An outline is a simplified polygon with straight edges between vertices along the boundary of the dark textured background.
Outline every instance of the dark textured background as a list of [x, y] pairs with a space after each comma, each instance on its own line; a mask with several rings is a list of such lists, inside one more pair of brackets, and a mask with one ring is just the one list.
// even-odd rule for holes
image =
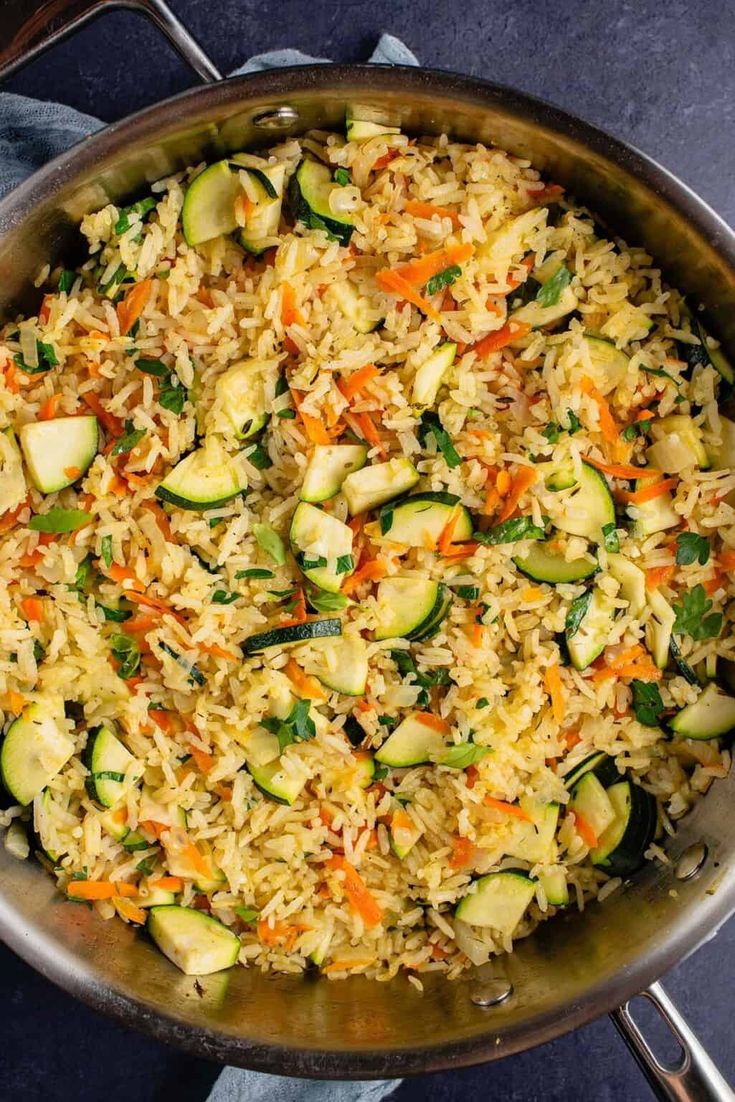
[[[735, 16], [733, 6], [720, 0], [589, 0], [551, 4], [521, 0], [289, 0], [169, 0], [224, 72], [254, 53], [290, 45], [344, 62], [365, 60], [382, 29], [402, 37], [424, 64], [470, 73], [542, 96], [609, 130], [660, 160], [735, 224]], [[217, 1069], [115, 1026], [59, 993], [5, 950], [0, 949], [2, 1046], [0, 1098], [74, 1102], [187, 1102], [204, 1099]], [[7, 82], [4, 88], [45, 99], [58, 99], [110, 121], [192, 84], [191, 73], [148, 25], [130, 12], [106, 15]], [[508, 1102], [640, 1100], [646, 1102], [651, 1094], [610, 1023], [603, 1020], [545, 1047], [484, 1068], [421, 1079], [400, 1087], [395, 1097], [402, 1102], [455, 1102], [497, 1096]], [[735, 1051], [732, 1045], [732, 981], [735, 974], [735, 922], [671, 974], [666, 984], [730, 1081], [735, 1083]]]

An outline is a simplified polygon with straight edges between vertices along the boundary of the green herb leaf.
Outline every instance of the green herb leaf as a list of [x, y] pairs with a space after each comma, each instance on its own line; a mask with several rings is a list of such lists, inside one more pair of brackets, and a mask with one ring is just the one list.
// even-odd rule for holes
[[565, 632], [567, 640], [573, 638], [577, 631], [588, 610], [592, 597], [592, 590], [588, 590], [570, 603], [565, 622]]
[[713, 601], [707, 598], [703, 586], [700, 584], [683, 594], [681, 604], [674, 604], [673, 608], [676, 614], [676, 618], [673, 628], [674, 634], [688, 634], [696, 641], [719, 637], [722, 627], [723, 617], [722, 613], [713, 613], [706, 615], [713, 606]]
[[568, 431], [570, 435], [574, 434], [582, 428], [582, 424], [574, 411], [570, 409], [567, 409], [567, 417], [569, 424]]
[[339, 574], [348, 573], [354, 569], [354, 561], [352, 556], [350, 553], [349, 555], [345, 555], [337, 557], [335, 573]]
[[462, 274], [461, 266], [453, 265], [434, 275], [427, 283], [425, 289], [428, 295], [432, 295], [454, 283]]
[[630, 682], [633, 698], [633, 710], [639, 722], [645, 726], [654, 727], [659, 726], [659, 720], [665, 710], [658, 686], [653, 682], [645, 682], [635, 679]]
[[461, 585], [456, 588], [456, 593], [460, 598], [472, 601], [477, 600], [480, 594], [480, 587], [473, 585]]
[[641, 369], [647, 374], [657, 377], [662, 377], [667, 379], [672, 382], [677, 389], [680, 385], [679, 381], [672, 376], [669, 372], [662, 368], [651, 368], [641, 364]]
[[463, 770], [477, 763], [489, 753], [489, 748], [476, 745], [471, 742], [468, 742], [453, 746], [434, 759], [439, 764], [446, 767]]
[[273, 466], [273, 462], [270, 457], [266, 449], [262, 444], [258, 443], [249, 451], [245, 453], [247, 460], [259, 470], [267, 469]]
[[41, 643], [37, 640], [34, 640], [33, 647], [33, 652], [34, 660], [38, 663], [44, 658], [45, 654], [45, 649]]
[[389, 531], [392, 526], [394, 513], [393, 509], [388, 506], [384, 506], [381, 510], [379, 515], [381, 531], [381, 534], [384, 535]]
[[77, 278], [77, 274], [75, 271], [67, 269], [63, 269], [59, 276], [57, 287], [58, 291], [69, 294]]
[[334, 181], [341, 186], [348, 186], [351, 182], [351, 177], [349, 171], [342, 167], [338, 167], [334, 173]]
[[284, 565], [286, 561], [286, 550], [283, 541], [273, 528], [266, 524], [262, 523], [256, 523], [253, 527], [253, 533], [260, 548], [280, 566]]
[[155, 855], [141, 860], [136, 866], [136, 869], [144, 875], [148, 876], [151, 875], [155, 867], [156, 859]]
[[296, 414], [294, 409], [290, 407], [287, 407], [276, 411], [276, 414], [279, 418], [284, 419], [295, 419]]
[[544, 538], [544, 529], [536, 525], [531, 517], [523, 516], [510, 519], [497, 525], [485, 532], [475, 532], [473, 537], [477, 542], [490, 546], [508, 543], [513, 543], [525, 539], [539, 540]]
[[557, 304], [562, 293], [570, 283], [572, 278], [572, 273], [562, 264], [554, 274], [541, 288], [536, 297], [535, 302], [542, 307], [549, 307]]
[[132, 420], [126, 419], [124, 427], [124, 433], [116, 442], [111, 452], [112, 456], [127, 454], [133, 450], [146, 434], [146, 429], [135, 429]]
[[117, 236], [125, 233], [131, 226], [130, 215], [139, 215], [141, 222], [146, 215], [156, 207], [158, 201], [151, 196], [125, 207], [121, 208], [113, 231]]
[[236, 581], [244, 578], [259, 579], [271, 578], [274, 577], [274, 573], [268, 569], [260, 568], [249, 568], [238, 571], [235, 575]]
[[236, 906], [234, 910], [237, 916], [246, 924], [252, 924], [259, 918], [259, 911], [254, 909], [241, 906]]
[[306, 558], [302, 553], [297, 553], [297, 561], [302, 569], [305, 571], [323, 568], [327, 566], [327, 561], [326, 557], [321, 556], [311, 559]]
[[710, 560], [710, 544], [707, 538], [692, 532], [688, 531], [680, 533], [677, 537], [676, 562], [679, 565], [689, 565], [697, 561], [703, 566]]
[[483, 697], [476, 701], [475, 707], [479, 710], [489, 707], [490, 703], [488, 699]]
[[78, 509], [65, 509], [54, 505], [47, 513], [34, 515], [28, 523], [28, 528], [34, 531], [57, 534], [74, 532], [92, 520], [92, 516], [88, 512]]
[[308, 741], [314, 738], [316, 734], [316, 727], [310, 715], [310, 700], [303, 699], [296, 702], [285, 720], [281, 720], [275, 717], [267, 717], [261, 720], [261, 724], [269, 731], [278, 737], [280, 752], [284, 751], [286, 747], [299, 741]]
[[439, 417], [435, 412], [426, 410], [422, 415], [417, 431], [417, 435], [422, 447], [426, 447], [429, 435], [433, 435], [437, 447], [443, 456], [447, 465], [451, 469], [455, 468], [462, 463], [462, 458], [456, 450], [449, 435], [444, 428]]
[[549, 443], [554, 444], [558, 442], [562, 430], [558, 424], [554, 422], [550, 422], [542, 431], [542, 436], [544, 436]]
[[87, 556], [78, 566], [72, 588], [76, 590], [81, 594], [85, 591], [89, 583], [92, 574], [93, 564], [91, 556]]
[[124, 608], [114, 608], [110, 606], [106, 606], [96, 601], [96, 607], [102, 611], [105, 621], [112, 622], [121, 623], [132, 617], [132, 611]]
[[386, 714], [378, 715], [378, 721], [379, 725], [383, 726], [389, 729], [393, 728], [396, 724], [396, 720], [391, 716]]
[[373, 782], [381, 781], [387, 777], [389, 772], [389, 768], [381, 764], [375, 765], [373, 776]]
[[135, 365], [137, 369], [146, 374], [159, 378], [167, 377], [170, 373], [170, 370], [165, 363], [158, 359], [141, 357], [135, 360]]
[[112, 536], [108, 534], [101, 539], [101, 548], [100, 553], [105, 567], [109, 570], [113, 562], [112, 540]]
[[25, 373], [31, 375], [42, 373], [59, 364], [59, 361], [54, 348], [52, 344], [43, 342], [37, 339], [36, 343], [38, 364], [34, 367], [28, 366], [20, 352], [14, 355], [14, 363]]
[[340, 593], [332, 593], [315, 589], [307, 588], [306, 597], [309, 605], [317, 611], [322, 612], [334, 612], [343, 610], [349, 603], [347, 597]]
[[227, 605], [232, 603], [240, 596], [236, 593], [229, 593], [224, 590], [216, 590], [212, 595], [212, 603], [222, 605]]
[[616, 528], [616, 523], [612, 521], [602, 526], [602, 530], [604, 546], [607, 551], [613, 553], [618, 553], [620, 550], [620, 543]]
[[163, 641], [161, 641], [158, 646], [168, 655], [172, 658], [188, 673], [190, 682], [195, 683], [201, 686], [206, 685], [206, 677], [201, 672], [198, 667], [176, 651]]
[[141, 655], [138, 643], [134, 638], [124, 634], [115, 634], [110, 637], [110, 642], [113, 655], [119, 664], [117, 672], [119, 677], [126, 680], [134, 675], [140, 665]]
[[164, 408], [177, 415], [181, 414], [188, 395], [187, 391], [178, 381], [178, 377], [172, 373], [169, 379], [168, 385], [162, 388], [158, 397], [159, 404]]

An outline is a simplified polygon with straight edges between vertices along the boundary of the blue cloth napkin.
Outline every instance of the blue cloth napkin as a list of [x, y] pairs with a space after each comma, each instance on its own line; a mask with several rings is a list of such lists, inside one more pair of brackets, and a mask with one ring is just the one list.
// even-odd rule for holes
[[[4, 196], [49, 160], [105, 125], [99, 120], [60, 103], [44, 102], [9, 93], [0, 93], [0, 197]], [[229, 1067], [223, 1070], [213, 1087], [207, 1102], [378, 1102], [395, 1089], [401, 1080], [383, 1080], [346, 1082], [292, 1079], [246, 1071]], [[311, 57], [291, 48], [254, 56], [230, 75], [238, 75], [275, 68], [312, 63], [329, 63], [330, 59]], [[384, 33], [369, 60], [371, 63], [417, 65], [417, 58], [399, 39]]]

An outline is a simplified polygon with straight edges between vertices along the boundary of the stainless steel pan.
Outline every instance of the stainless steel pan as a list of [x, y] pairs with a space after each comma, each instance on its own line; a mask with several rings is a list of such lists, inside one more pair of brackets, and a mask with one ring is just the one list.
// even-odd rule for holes
[[[731, 827], [735, 779], [721, 780], [682, 823], [669, 848], [670, 866], [646, 866], [628, 887], [603, 903], [545, 925], [510, 956], [450, 984], [429, 979], [422, 997], [402, 979], [385, 986], [357, 978], [336, 984], [312, 978], [272, 977], [242, 968], [196, 981], [179, 974], [145, 939], [120, 923], [101, 923], [89, 909], [64, 904], [47, 875], [34, 864], [17, 862], [0, 849], [0, 933], [10, 947], [56, 984], [117, 1019], [211, 1059], [282, 1074], [339, 1078], [404, 1075], [494, 1060], [553, 1038], [609, 1011], [662, 1099], [735, 1098], [655, 980], [714, 933], [735, 908], [735, 839]], [[26, 0], [5, 0], [0, 6], [5, 47], [0, 53], [0, 74], [9, 71], [89, 17], [113, 5], [133, 8], [152, 16], [209, 86], [184, 93], [104, 129], [50, 163], [0, 204], [0, 309], [4, 312], [33, 303], [32, 278], [44, 262], [66, 256], [78, 243], [77, 224], [84, 212], [126, 198], [170, 170], [317, 126], [340, 127], [347, 102], [371, 103], [391, 112], [411, 132], [449, 132], [458, 139], [490, 141], [525, 156], [585, 202], [630, 241], [647, 246], [671, 280], [707, 307], [710, 328], [735, 351], [735, 236], [713, 211], [664, 169], [631, 148], [548, 104], [482, 81], [426, 70], [379, 67], [316, 66], [270, 72], [225, 81], [161, 0], [53, 0], [28, 21]], [[680, 1040], [683, 1058], [674, 1068], [661, 1067], [631, 1020], [627, 1001], [644, 990]]]

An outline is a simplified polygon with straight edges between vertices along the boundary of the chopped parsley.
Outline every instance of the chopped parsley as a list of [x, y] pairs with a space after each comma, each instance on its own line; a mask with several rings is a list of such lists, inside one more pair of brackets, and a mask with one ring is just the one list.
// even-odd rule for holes
[[48, 370], [52, 367], [58, 366], [59, 361], [54, 348], [52, 344], [41, 341], [37, 339], [36, 344], [38, 365], [34, 367], [30, 367], [26, 362], [20, 352], [16, 353], [14, 357], [15, 364], [26, 374], [39, 374]]
[[462, 270], [460, 266], [456, 265], [452, 265], [430, 278], [425, 287], [427, 294], [432, 295], [454, 283], [462, 275]]
[[316, 734], [316, 727], [310, 715], [310, 700], [302, 699], [295, 703], [286, 719], [282, 720], [275, 717], [267, 717], [261, 720], [262, 726], [277, 736], [281, 753], [290, 745], [300, 741], [308, 741], [314, 738]]
[[571, 602], [568, 610], [565, 622], [565, 633], [567, 639], [571, 639], [577, 632], [588, 610], [592, 597], [592, 590], [588, 590]]
[[113, 634], [110, 640], [112, 653], [118, 664], [117, 675], [124, 680], [131, 678], [139, 668], [141, 660], [141, 655], [138, 642], [133, 638], [124, 634]]
[[257, 542], [260, 547], [277, 565], [281, 566], [285, 564], [286, 560], [286, 550], [282, 539], [274, 529], [268, 525], [263, 523], [256, 523], [253, 527], [253, 533]]
[[138, 215], [141, 222], [149, 212], [156, 208], [157, 202], [154, 197], [150, 196], [144, 199], [125, 207], [121, 208], [113, 232], [119, 236], [126, 232], [131, 227], [130, 216]]
[[602, 526], [603, 541], [606, 551], [617, 554], [620, 550], [620, 543], [616, 528], [616, 523], [612, 521]]
[[263, 568], [247, 568], [237, 572], [235, 576], [236, 580], [247, 578], [254, 579], [262, 579], [275, 577], [273, 571]]
[[710, 560], [710, 544], [707, 538], [692, 532], [688, 531], [680, 533], [677, 537], [676, 561], [677, 565], [690, 565], [696, 561], [703, 566]]
[[426, 411], [422, 414], [417, 434], [422, 447], [426, 447], [429, 435], [433, 435], [437, 448], [443, 456], [447, 465], [451, 469], [455, 468], [462, 463], [462, 458], [457, 452], [449, 435], [444, 428], [438, 415], [432, 411]]
[[28, 528], [34, 531], [57, 534], [73, 532], [89, 523], [92, 519], [91, 513], [78, 509], [65, 509], [54, 505], [47, 513], [34, 515], [28, 523]]
[[638, 721], [645, 726], [654, 727], [659, 726], [659, 721], [665, 710], [659, 689], [655, 682], [645, 682], [635, 679], [630, 682], [633, 698], [633, 709]]
[[238, 598], [238, 594], [219, 589], [214, 591], [211, 599], [213, 604], [226, 605], [231, 604]]
[[109, 569], [113, 562], [112, 540], [112, 536], [108, 534], [103, 537], [101, 541], [101, 545], [100, 554], [106, 568]]
[[571, 281], [572, 273], [563, 265], [560, 266], [552, 277], [544, 283], [536, 296], [535, 302], [542, 307], [547, 307], [555, 305], [559, 302], [561, 295]]
[[340, 593], [332, 593], [314, 588], [308, 588], [306, 594], [306, 599], [309, 605], [317, 611], [322, 612], [334, 612], [343, 610], [348, 605], [348, 601], [347, 597]]
[[349, 171], [342, 167], [340, 167], [335, 170], [333, 178], [336, 183], [341, 186], [347, 186], [351, 183], [351, 179]]
[[59, 276], [57, 287], [58, 291], [68, 294], [71, 290], [77, 278], [77, 274], [75, 271], [67, 269], [63, 269]]
[[699, 584], [691, 590], [684, 593], [680, 604], [674, 604], [673, 608], [676, 614], [676, 618], [673, 628], [675, 634], [688, 634], [696, 641], [719, 637], [722, 628], [723, 618], [722, 613], [709, 613], [713, 606], [713, 601], [707, 598], [703, 586]]
[[436, 759], [437, 764], [454, 769], [463, 770], [477, 763], [489, 753], [489, 748], [476, 745], [471, 742], [468, 742], [453, 746]]
[[132, 420], [126, 419], [124, 425], [124, 433], [116, 442], [111, 452], [112, 457], [130, 453], [143, 438], [146, 434], [147, 429], [135, 429]]

